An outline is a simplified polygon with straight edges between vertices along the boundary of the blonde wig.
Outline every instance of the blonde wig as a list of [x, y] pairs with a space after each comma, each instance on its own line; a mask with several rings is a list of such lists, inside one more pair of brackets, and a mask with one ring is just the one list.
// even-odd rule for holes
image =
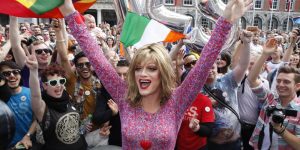
[[166, 49], [160, 44], [150, 44], [138, 49], [133, 58], [129, 67], [127, 80], [128, 82], [128, 93], [127, 98], [129, 102], [132, 107], [136, 107], [139, 106], [141, 101], [142, 97], [139, 92], [138, 86], [135, 80], [135, 70], [137, 66], [138, 65], [145, 61], [153, 60], [156, 64], [160, 73], [161, 83], [160, 104], [163, 105], [170, 97], [176, 85], [176, 78], [175, 73], [172, 67], [172, 62], [170, 57]]

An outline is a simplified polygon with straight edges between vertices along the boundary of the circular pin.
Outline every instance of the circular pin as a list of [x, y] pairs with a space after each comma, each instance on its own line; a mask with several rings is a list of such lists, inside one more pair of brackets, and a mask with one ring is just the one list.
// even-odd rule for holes
[[26, 96], [21, 96], [21, 101], [24, 101], [22, 102], [26, 101], [27, 97], [26, 99]]
[[91, 94], [90, 91], [86, 90], [88, 91], [85, 91], [85, 95], [89, 96]]
[[228, 96], [227, 92], [223, 92], [222, 95], [223, 97], [227, 97]]
[[206, 112], [210, 112], [210, 108], [209, 107], [205, 107], [205, 110]]

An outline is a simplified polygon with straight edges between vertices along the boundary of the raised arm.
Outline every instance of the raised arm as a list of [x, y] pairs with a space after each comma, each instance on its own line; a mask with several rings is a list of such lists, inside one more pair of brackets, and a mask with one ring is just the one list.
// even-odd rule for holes
[[67, 52], [66, 38], [64, 36], [64, 31], [62, 23], [62, 19], [53, 19], [52, 22], [53, 29], [55, 30], [56, 38], [56, 43], [57, 51], [60, 57], [60, 61], [63, 68], [65, 69], [67, 77], [68, 79], [68, 75], [73, 74], [72, 68], [70, 63], [68, 59]]
[[253, 88], [258, 87], [261, 83], [261, 82], [258, 78], [259, 75], [265, 62], [273, 52], [277, 49], [276, 40], [273, 38], [267, 41], [263, 47], [263, 52], [262, 54], [255, 63], [252, 68], [248, 75], [247, 79], [249, 82], [251, 88]]
[[29, 86], [30, 90], [31, 88], [31, 97], [32, 109], [38, 121], [41, 122], [45, 111], [45, 107], [46, 107], [45, 103], [42, 99], [41, 95], [40, 84], [38, 74], [38, 63], [35, 56], [33, 55], [31, 55], [26, 58], [26, 66], [30, 69]]
[[4, 60], [8, 53], [11, 47], [11, 44], [9, 39], [1, 48], [0, 46], [0, 62]]
[[233, 23], [237, 20], [250, 8], [252, 4], [250, 0], [245, 1], [241, 0], [231, 0], [227, 5], [224, 11], [223, 16], [218, 19], [216, 26], [209, 41], [205, 46], [202, 52], [201, 56], [196, 65], [190, 72], [187, 77], [183, 82], [180, 87], [177, 88], [174, 94], [174, 97], [176, 101], [177, 105], [179, 109], [178, 116], [176, 117], [180, 118], [181, 116], [194, 99], [205, 83], [208, 76], [209, 72], [219, 53], [227, 38], [229, 32]]
[[176, 60], [177, 56], [177, 55], [179, 51], [182, 47], [183, 46], [183, 42], [181, 39], [176, 45], [173, 49], [173, 46], [171, 50], [169, 53], [170, 56], [172, 60]]
[[289, 39], [289, 45], [287, 49], [284, 54], [282, 61], [285, 62], [289, 62], [290, 56], [292, 55], [294, 47], [296, 46], [297, 38], [298, 31], [297, 30], [293, 30], [290, 34]]
[[9, 32], [10, 40], [14, 57], [17, 64], [23, 68], [25, 65], [26, 55], [24, 50], [21, 46], [21, 41], [19, 33], [18, 24], [18, 19], [16, 17], [10, 16], [10, 25]]
[[252, 34], [252, 32], [244, 30], [241, 33], [240, 37], [241, 41], [239, 44], [241, 45], [236, 48], [240, 48], [239, 58], [237, 65], [234, 67], [233, 72], [233, 76], [236, 83], [240, 83], [244, 77], [246, 72], [249, 65], [250, 59], [250, 45]]
[[114, 100], [119, 104], [120, 100], [125, 98], [126, 91], [127, 87], [125, 83], [118, 75], [112, 66], [105, 57], [102, 51], [101, 47], [98, 46], [97, 42], [88, 32], [85, 25], [81, 15], [76, 11], [73, 5], [72, 0], [65, 0], [64, 4], [59, 8], [62, 13], [65, 17], [70, 29], [71, 29], [73, 35], [78, 42], [81, 48], [90, 61], [98, 76], [101, 81]]

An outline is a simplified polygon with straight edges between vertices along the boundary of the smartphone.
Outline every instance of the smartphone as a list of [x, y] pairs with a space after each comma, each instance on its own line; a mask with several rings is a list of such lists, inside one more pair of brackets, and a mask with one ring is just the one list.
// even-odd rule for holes
[[259, 30], [260, 29], [256, 26], [249, 26], [245, 29], [248, 31], [254, 32], [258, 32]]

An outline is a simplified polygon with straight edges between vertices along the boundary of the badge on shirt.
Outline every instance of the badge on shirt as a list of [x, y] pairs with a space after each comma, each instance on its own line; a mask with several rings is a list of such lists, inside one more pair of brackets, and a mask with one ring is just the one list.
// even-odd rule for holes
[[90, 91], [86, 90], [88, 91], [85, 91], [85, 95], [88, 96], [91, 94]]
[[27, 96], [21, 96], [20, 100], [21, 98], [21, 101], [25, 102], [23, 101], [26, 101], [27, 98], [25, 97]]
[[206, 112], [210, 112], [210, 108], [209, 107], [205, 107], [205, 110]]

